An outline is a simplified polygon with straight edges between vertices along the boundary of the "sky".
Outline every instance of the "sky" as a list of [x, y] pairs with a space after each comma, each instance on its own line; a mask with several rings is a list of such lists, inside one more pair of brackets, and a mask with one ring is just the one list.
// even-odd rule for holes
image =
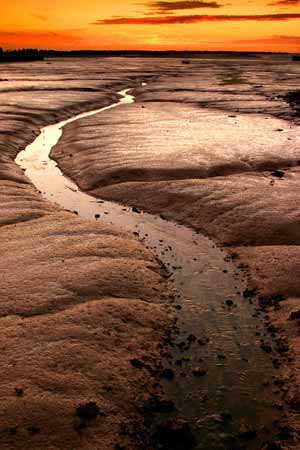
[[97, 0], [0, 0], [1, 13], [0, 18], [0, 46], [6, 49], [30, 47], [46, 49], [102, 49], [115, 50], [120, 49], [171, 50], [236, 50], [300, 52], [300, 0], [167, 0], [150, 1], [136, 0], [103, 1]]

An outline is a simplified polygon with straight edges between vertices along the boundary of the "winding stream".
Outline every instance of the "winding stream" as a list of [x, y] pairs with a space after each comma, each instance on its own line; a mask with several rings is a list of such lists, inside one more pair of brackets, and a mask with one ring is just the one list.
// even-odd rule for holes
[[[118, 204], [96, 199], [80, 191], [74, 182], [64, 176], [55, 162], [48, 156], [61, 137], [64, 126], [77, 120], [134, 102], [134, 98], [127, 89], [119, 92], [120, 101], [107, 107], [80, 114], [56, 124], [44, 127], [35, 141], [18, 154], [16, 160], [43, 196], [67, 210], [75, 211], [83, 218], [111, 223], [138, 235], [143, 241], [169, 269], [172, 274], [171, 278], [180, 296], [178, 300], [182, 307], [178, 312], [179, 335], [175, 337], [175, 344], [171, 349], [174, 363], [170, 365], [175, 373], [175, 379], [165, 382], [165, 388], [175, 403], [179, 414], [189, 418], [199, 439], [198, 450], [231, 450], [237, 448], [257, 449], [262, 441], [269, 438], [268, 428], [272, 436], [273, 421], [278, 417], [278, 411], [274, 408], [271, 392], [264, 382], [272, 377], [273, 371], [271, 361], [259, 347], [259, 339], [265, 332], [261, 320], [253, 316], [255, 309], [240, 294], [245, 288], [236, 276], [234, 267], [224, 252], [208, 239], [187, 228], [149, 214], [135, 212], [130, 208]], [[238, 434], [241, 423], [252, 424], [257, 432], [257, 438], [246, 442], [247, 447], [242, 447], [239, 440], [229, 443], [228, 438], [233, 433]], [[192, 370], [199, 367], [206, 371], [206, 376], [194, 377]], [[234, 420], [221, 421], [217, 415], [228, 411]], [[192, 342], [188, 345], [183, 345], [191, 333], [201, 342]], [[227, 306], [225, 299], [233, 300], [233, 306]]]

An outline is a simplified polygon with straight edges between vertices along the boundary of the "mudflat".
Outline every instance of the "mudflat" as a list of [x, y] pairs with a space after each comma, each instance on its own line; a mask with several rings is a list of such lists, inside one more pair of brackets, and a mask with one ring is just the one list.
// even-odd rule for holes
[[190, 65], [172, 74], [165, 74], [133, 91], [137, 99], [134, 105], [120, 107], [117, 114], [112, 111], [68, 125], [61, 140], [52, 153], [63, 172], [72, 178], [80, 188], [93, 196], [133, 206], [188, 226], [211, 238], [230, 253], [235, 263], [244, 273], [247, 279], [251, 296], [256, 297], [258, 310], [263, 312], [269, 332], [261, 341], [262, 348], [269, 352], [277, 375], [273, 381], [280, 396], [279, 407], [289, 415], [289, 427], [285, 437], [290, 440], [287, 448], [298, 448], [298, 382], [295, 376], [298, 369], [300, 348], [297, 342], [298, 336], [299, 285], [298, 280], [299, 262], [299, 117], [295, 91], [300, 75], [300, 68], [287, 59], [270, 57], [262, 60], [192, 60]]
[[299, 139], [297, 111], [284, 98], [299, 82], [300, 68], [282, 57], [231, 59], [194, 58], [188, 66], [176, 59], [129, 59], [55, 60], [2, 67], [0, 84], [1, 114], [1, 243], [1, 301], [3, 381], [1, 392], [3, 402], [1, 448], [96, 449], [141, 448], [137, 433], [127, 431], [135, 423], [135, 431], [142, 429], [144, 417], [137, 407], [137, 398], [149, 391], [161, 369], [161, 345], [171, 322], [170, 303], [173, 297], [164, 271], [152, 252], [129, 233], [100, 221], [88, 222], [44, 199], [14, 162], [14, 158], [38, 133], [40, 127], [86, 110], [107, 105], [117, 100], [116, 91], [132, 87], [137, 102], [66, 125], [61, 139], [51, 154], [65, 174], [74, 180], [80, 189], [96, 197], [132, 206], [183, 224], [209, 237], [225, 249], [247, 278], [250, 295], [257, 298], [258, 312], [263, 310], [269, 331], [261, 344], [269, 352], [278, 375], [269, 381], [279, 393], [278, 408], [282, 408], [288, 425], [280, 430], [276, 439], [287, 438], [288, 444], [274, 444], [281, 448], [297, 448], [298, 410], [299, 405], [297, 372], [300, 349], [298, 342], [299, 203], [298, 190]]

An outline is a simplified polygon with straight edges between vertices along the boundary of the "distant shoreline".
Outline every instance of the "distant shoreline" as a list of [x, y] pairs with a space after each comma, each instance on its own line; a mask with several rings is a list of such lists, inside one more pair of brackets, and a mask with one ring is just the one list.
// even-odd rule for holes
[[82, 57], [86, 58], [97, 57], [125, 57], [138, 58], [136, 57], [153, 58], [195, 58], [201, 56], [222, 56], [239, 58], [254, 57], [254, 58], [267, 55], [291, 55], [290, 53], [282, 52], [251, 52], [247, 51], [243, 52], [239, 51], [206, 51], [208, 50], [192, 51], [188, 50], [184, 51], [177, 51], [173, 50], [167, 51], [135, 50], [74, 50], [66, 51], [50, 50], [24, 49], [8, 51], [4, 51], [0, 49], [0, 63], [19, 62], [30, 62], [44, 60], [45, 58], [58, 57]]

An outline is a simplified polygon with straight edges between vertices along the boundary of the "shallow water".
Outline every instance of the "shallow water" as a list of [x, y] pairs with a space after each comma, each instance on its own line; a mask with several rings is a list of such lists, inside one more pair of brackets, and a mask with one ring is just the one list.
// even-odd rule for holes
[[[35, 141], [18, 154], [16, 160], [43, 196], [67, 210], [76, 211], [80, 217], [114, 224], [138, 235], [169, 269], [179, 295], [178, 302], [182, 307], [178, 312], [179, 336], [174, 336], [175, 345], [171, 349], [173, 360], [181, 360], [181, 366], [170, 363], [175, 373], [175, 380], [165, 382], [165, 387], [170, 397], [174, 399], [179, 414], [189, 418], [199, 439], [198, 450], [215, 450], [241, 448], [227, 442], [228, 433], [237, 433], [242, 422], [254, 424], [259, 436], [257, 440], [247, 442], [247, 448], [259, 448], [259, 443], [268, 437], [265, 427], [272, 431], [273, 421], [279, 415], [272, 405], [272, 394], [263, 381], [272, 377], [273, 371], [271, 361], [259, 347], [259, 340], [264, 331], [261, 321], [253, 316], [255, 309], [239, 294], [246, 288], [236, 276], [234, 268], [224, 252], [208, 239], [187, 228], [146, 213], [139, 213], [118, 204], [96, 199], [80, 191], [72, 181], [63, 175], [56, 163], [49, 156], [51, 150], [61, 137], [65, 125], [77, 120], [134, 102], [134, 98], [127, 89], [120, 92], [120, 101], [110, 106], [81, 114], [42, 129]], [[195, 342], [185, 349], [181, 344], [192, 332], [204, 345]], [[221, 423], [215, 415], [229, 411], [233, 418], [232, 422]], [[196, 378], [191, 371], [197, 367], [203, 368], [208, 374]], [[235, 304], [230, 307], [225, 304], [226, 299], [232, 300]]]

